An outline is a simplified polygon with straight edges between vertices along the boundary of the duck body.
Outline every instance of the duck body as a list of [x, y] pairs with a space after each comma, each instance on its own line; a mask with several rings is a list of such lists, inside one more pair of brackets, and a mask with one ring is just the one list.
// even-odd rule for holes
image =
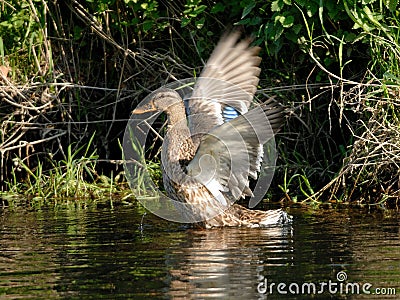
[[263, 145], [271, 140], [282, 124], [283, 109], [279, 103], [271, 100], [250, 110], [258, 80], [260, 58], [258, 56], [258, 48], [249, 46], [249, 41], [238, 41], [240, 34], [236, 31], [224, 36], [215, 49], [195, 85], [186, 108], [182, 98], [175, 90], [162, 88], [152, 93], [149, 102], [135, 109], [133, 114], [140, 114], [151, 111], [164, 112], [167, 116], [167, 129], [162, 146], [161, 155], [163, 181], [165, 189], [169, 197], [187, 205], [190, 209], [185, 212], [187, 220], [205, 227], [237, 226], [256, 227], [280, 224], [290, 222], [290, 217], [282, 209], [265, 211], [248, 209], [235, 203], [240, 198], [254, 195], [249, 187], [249, 177], [257, 178], [263, 156]]

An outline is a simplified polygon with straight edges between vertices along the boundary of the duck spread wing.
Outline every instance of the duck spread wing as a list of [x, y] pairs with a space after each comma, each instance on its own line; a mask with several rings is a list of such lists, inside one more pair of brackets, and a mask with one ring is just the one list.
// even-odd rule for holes
[[225, 206], [237, 200], [241, 197], [252, 196], [252, 192], [249, 187], [249, 176], [257, 179], [257, 172], [259, 172], [262, 159], [262, 151], [260, 151], [260, 147], [274, 136], [274, 134], [281, 126], [283, 119], [283, 111], [282, 106], [271, 100], [234, 119], [215, 128], [201, 138], [200, 144], [194, 157], [186, 168], [189, 175], [194, 177], [206, 187], [221, 204]]
[[250, 41], [246, 40], [238, 41], [241, 34], [237, 31], [233, 31], [222, 38], [213, 52], [210, 57], [200, 76], [197, 80], [191, 97], [188, 101], [189, 111], [189, 124], [192, 135], [199, 137], [208, 132], [216, 126], [230, 120], [240, 114], [247, 113], [257, 88], [259, 71], [258, 65], [262, 59], [258, 56], [259, 48], [249, 46]]

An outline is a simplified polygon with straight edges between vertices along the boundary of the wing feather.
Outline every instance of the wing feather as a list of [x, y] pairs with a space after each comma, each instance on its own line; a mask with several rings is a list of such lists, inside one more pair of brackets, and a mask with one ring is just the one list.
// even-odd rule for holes
[[[213, 52], [196, 82], [192, 95], [188, 102], [190, 110], [189, 124], [192, 135], [200, 137], [210, 131], [215, 127], [224, 123], [224, 119], [222, 113], [225, 106], [230, 106], [237, 110], [241, 115], [247, 112], [256, 91], [259, 78], [260, 70], [259, 66], [261, 59], [258, 55], [259, 47], [250, 47], [250, 40], [246, 39], [239, 41], [240, 35], [240, 31], [233, 31], [223, 36]], [[197, 146], [200, 141], [199, 138], [195, 138], [194, 141]]]
[[[260, 165], [262, 158], [261, 146], [274, 136], [279, 129], [283, 122], [283, 108], [272, 100], [262, 105], [255, 108], [247, 113], [217, 127], [207, 134], [202, 137], [199, 147], [194, 157], [187, 167], [188, 174], [195, 177], [208, 188], [211, 193], [219, 200], [222, 205], [226, 205], [226, 203], [236, 201], [241, 197], [252, 196], [252, 192], [249, 186], [249, 176], [257, 179], [257, 174], [260, 170]], [[221, 193], [222, 193], [226, 199], [221, 201]], [[268, 121], [271, 116], [272, 122]]]

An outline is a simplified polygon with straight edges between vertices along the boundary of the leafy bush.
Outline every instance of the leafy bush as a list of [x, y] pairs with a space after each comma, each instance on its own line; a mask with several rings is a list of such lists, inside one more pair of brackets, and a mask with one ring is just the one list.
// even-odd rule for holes
[[21, 80], [25, 81], [33, 74], [44, 71], [40, 64], [41, 61], [45, 60], [50, 64], [50, 53], [48, 48], [44, 49], [42, 47], [45, 42], [46, 37], [44, 32], [47, 25], [46, 23], [45, 8], [43, 2], [34, 2], [10, 0], [5, 2], [2, 6], [0, 13], [1, 18], [0, 27], [0, 47], [1, 65], [10, 67], [12, 76], [14, 80]]

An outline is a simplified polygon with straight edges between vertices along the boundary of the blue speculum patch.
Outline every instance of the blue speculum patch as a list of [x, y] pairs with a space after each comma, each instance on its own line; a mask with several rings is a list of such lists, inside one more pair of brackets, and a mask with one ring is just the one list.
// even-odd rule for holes
[[233, 119], [239, 116], [239, 112], [234, 108], [229, 106], [227, 106], [223, 108], [222, 113], [224, 120], [224, 122], [228, 122]]

